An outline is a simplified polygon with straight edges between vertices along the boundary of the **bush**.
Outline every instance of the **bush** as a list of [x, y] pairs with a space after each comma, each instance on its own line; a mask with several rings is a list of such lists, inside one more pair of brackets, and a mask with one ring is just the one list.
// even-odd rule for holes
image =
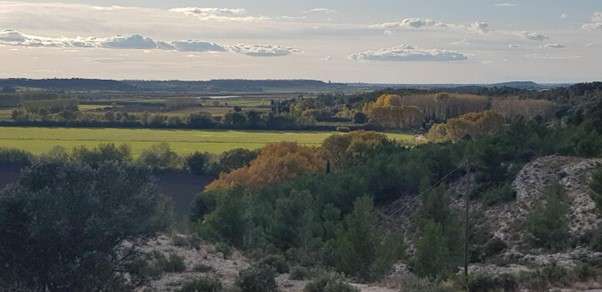
[[312, 281], [305, 286], [303, 291], [306, 292], [359, 292], [360, 290], [356, 288], [345, 282], [340, 276], [332, 274], [324, 276]]
[[308, 268], [301, 266], [295, 266], [290, 269], [289, 279], [292, 280], [305, 280], [309, 278], [311, 274]]
[[219, 292], [223, 290], [222, 283], [217, 279], [205, 277], [202, 277], [185, 284], [177, 292]]
[[203, 175], [207, 173], [208, 164], [209, 160], [209, 154], [207, 153], [195, 152], [185, 158], [185, 166], [187, 170], [191, 173], [195, 175]]
[[213, 267], [210, 266], [202, 263], [198, 263], [193, 266], [193, 271], [196, 272], [205, 273], [209, 272], [213, 270]]
[[602, 214], [602, 168], [594, 172], [592, 176], [592, 181], [590, 185], [590, 186], [592, 190], [591, 196], [593, 201], [595, 202], [597, 209], [600, 214]]
[[401, 290], [399, 291], [406, 292], [456, 292], [459, 290], [448, 287], [444, 287], [440, 283], [427, 278], [418, 278], [412, 274], [408, 274], [401, 279]]
[[482, 199], [486, 205], [491, 206], [502, 203], [510, 202], [516, 199], [516, 193], [509, 182], [500, 186], [495, 187], [488, 190], [484, 193]]
[[532, 244], [537, 247], [542, 247], [550, 249], [559, 249], [564, 248], [567, 244], [567, 238], [569, 237], [568, 228], [568, 220], [567, 216], [569, 211], [569, 207], [566, 196], [565, 191], [561, 185], [556, 184], [547, 188], [544, 192], [544, 201], [539, 203], [529, 214], [527, 220], [527, 228]]
[[27, 165], [31, 162], [33, 155], [30, 153], [22, 150], [0, 147], [0, 164], [10, 164]]
[[213, 174], [217, 175], [221, 173], [228, 173], [243, 167], [248, 166], [250, 162], [256, 158], [258, 154], [258, 151], [249, 150], [240, 148], [231, 150], [225, 152], [220, 155], [218, 163], [213, 167]]
[[602, 252], [602, 225], [595, 230], [594, 231], [590, 242], [590, 246], [592, 249], [593, 250], [597, 252]]
[[161, 265], [163, 271], [165, 272], [172, 273], [182, 272], [186, 270], [186, 266], [184, 260], [181, 256], [179, 256], [176, 254], [171, 254], [167, 257], [164, 257], [160, 262], [160, 267]]
[[79, 164], [39, 161], [23, 171], [18, 181], [10, 187], [0, 191], [0, 235], [0, 282], [17, 284], [23, 290], [43, 290], [56, 288], [67, 291], [84, 291], [111, 290], [118, 285], [127, 284], [119, 272], [127, 269], [133, 258], [120, 256], [127, 251], [120, 244], [126, 240], [135, 243], [166, 229], [169, 225], [170, 213], [164, 197], [159, 194], [148, 173], [143, 169], [118, 163], [105, 163], [96, 168]]
[[252, 266], [240, 272], [238, 277], [236, 281], [236, 285], [240, 288], [242, 292], [268, 292], [277, 291], [277, 288], [275, 280], [275, 271], [270, 267], [266, 265], [252, 265]]
[[512, 275], [508, 274], [495, 275], [481, 274], [477, 274], [475, 275], [471, 275], [468, 282], [468, 290], [471, 292], [477, 292], [500, 291], [519, 291], [519, 285], [516, 279]]
[[259, 261], [259, 264], [261, 264], [269, 266], [273, 268], [276, 272], [281, 274], [290, 272], [289, 271], [289, 266], [286, 260], [283, 256], [279, 255], [268, 255]]
[[148, 149], [144, 150], [140, 155], [138, 161], [143, 165], [148, 167], [154, 171], [162, 171], [170, 169], [176, 169], [180, 168], [180, 159], [177, 154], [177, 153], [173, 151], [167, 143], [161, 143], [152, 146]]

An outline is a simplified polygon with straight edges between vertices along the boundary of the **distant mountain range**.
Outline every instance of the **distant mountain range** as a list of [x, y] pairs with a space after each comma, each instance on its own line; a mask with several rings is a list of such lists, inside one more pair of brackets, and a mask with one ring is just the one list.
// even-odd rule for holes
[[510, 88], [524, 90], [542, 90], [571, 85], [569, 84], [540, 84], [530, 81], [518, 81], [490, 84], [383, 84], [361, 83], [333, 83], [314, 80], [246, 80], [240, 79], [197, 81], [180, 81], [176, 80], [168, 81], [120, 80], [82, 79], [78, 78], [70, 79], [0, 79], [0, 89], [25, 88], [40, 89], [58, 91], [104, 91], [127, 92], [145, 91], [162, 92], [184, 92], [207, 93], [232, 92], [341, 92], [364, 90], [376, 90], [388, 88], [399, 89], [428, 89], [493, 88]]

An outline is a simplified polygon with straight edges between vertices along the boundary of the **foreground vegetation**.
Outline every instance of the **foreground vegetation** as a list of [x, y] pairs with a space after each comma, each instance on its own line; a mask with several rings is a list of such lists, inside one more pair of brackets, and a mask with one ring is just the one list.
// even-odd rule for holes
[[[408, 147], [378, 132], [360, 132], [331, 136], [313, 143], [282, 142], [263, 147], [259, 151], [239, 150], [225, 152], [211, 163], [208, 155], [199, 151], [181, 158], [166, 143], [151, 147], [134, 158], [126, 146], [105, 145], [87, 149], [53, 151], [32, 159], [17, 183], [0, 192], [0, 227], [0, 254], [0, 285], [16, 289], [60, 291], [71, 290], [130, 290], [141, 286], [149, 272], [147, 262], [155, 262], [168, 272], [183, 271], [182, 260], [175, 256], [157, 257], [141, 262], [121, 261], [124, 251], [122, 243], [150, 237], [165, 231], [169, 222], [169, 208], [155, 190], [149, 176], [152, 170], [173, 167], [174, 161], [190, 171], [210, 171], [218, 177], [201, 192], [192, 207], [193, 235], [216, 244], [225, 258], [232, 247], [244, 251], [255, 262], [240, 271], [234, 285], [242, 291], [273, 291], [277, 290], [276, 275], [289, 272], [292, 279], [311, 279], [304, 291], [355, 291], [346, 281], [369, 283], [384, 279], [395, 263], [404, 263], [408, 274], [401, 291], [483, 291], [531, 289], [544, 290], [578, 281], [596, 280], [602, 272], [602, 260], [587, 255], [583, 263], [569, 267], [552, 263], [515, 274], [472, 273], [466, 278], [459, 276], [458, 269], [465, 259], [470, 263], [513, 264], [512, 260], [500, 256], [516, 247], [527, 256], [569, 252], [577, 246], [587, 251], [602, 251], [602, 241], [599, 228], [577, 238], [569, 234], [570, 208], [564, 185], [551, 184], [542, 190], [541, 200], [526, 209], [524, 224], [513, 237], [526, 239], [517, 246], [509, 247], [509, 239], [497, 237], [481, 224], [488, 219], [474, 210], [465, 215], [457, 208], [468, 198], [475, 207], [507, 207], [517, 199], [511, 184], [524, 165], [542, 156], [559, 155], [587, 158], [602, 157], [602, 104], [599, 89], [580, 91], [578, 86], [568, 90], [569, 101], [557, 100], [564, 108], [550, 116], [505, 116], [494, 111], [460, 114], [440, 123], [430, 134], [435, 142]], [[407, 111], [400, 98], [386, 95], [370, 109], [393, 119]], [[186, 292], [201, 289], [217, 291], [226, 289], [216, 278], [200, 278], [185, 285]], [[587, 181], [591, 199], [600, 211], [602, 176], [599, 169]], [[0, 153], [6, 162], [17, 161], [22, 152], [9, 150]], [[408, 208], [407, 213], [386, 212], [386, 207], [398, 203]], [[451, 187], [464, 180], [471, 180], [470, 188], [460, 189]], [[139, 132], [125, 132], [127, 139]], [[403, 214], [408, 222], [396, 222]]]

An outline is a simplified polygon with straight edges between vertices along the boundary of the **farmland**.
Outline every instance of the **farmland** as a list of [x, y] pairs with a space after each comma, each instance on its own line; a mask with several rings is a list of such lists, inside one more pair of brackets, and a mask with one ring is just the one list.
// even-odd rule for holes
[[[92, 147], [103, 143], [128, 144], [131, 148], [134, 156], [138, 155], [144, 150], [155, 144], [167, 142], [172, 149], [181, 154], [188, 154], [198, 151], [217, 154], [229, 150], [237, 148], [257, 149], [267, 144], [285, 141], [297, 142], [304, 145], [317, 146], [325, 139], [336, 132], [251, 131], [217, 130], [168, 130], [146, 129], [124, 129], [104, 128], [100, 129], [82, 128], [53, 128], [31, 127], [0, 127], [0, 147], [22, 149], [36, 154], [45, 153], [57, 145], [69, 149], [78, 146]], [[388, 133], [389, 138], [408, 144], [414, 143], [414, 137], [408, 134], [396, 133]]]

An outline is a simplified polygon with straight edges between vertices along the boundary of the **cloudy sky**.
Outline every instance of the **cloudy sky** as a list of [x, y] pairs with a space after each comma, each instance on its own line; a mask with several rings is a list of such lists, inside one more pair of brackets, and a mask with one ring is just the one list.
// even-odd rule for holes
[[602, 3], [598, 0], [364, 0], [316, 0], [294, 1], [270, 0], [221, 0], [195, 1], [191, 0], [51, 1], [0, 1], [0, 77], [75, 77], [129, 79], [169, 79], [200, 80], [224, 78], [269, 79], [303, 78], [349, 82], [414, 83], [467, 83], [530, 80], [542, 82], [565, 82], [602, 80]]

